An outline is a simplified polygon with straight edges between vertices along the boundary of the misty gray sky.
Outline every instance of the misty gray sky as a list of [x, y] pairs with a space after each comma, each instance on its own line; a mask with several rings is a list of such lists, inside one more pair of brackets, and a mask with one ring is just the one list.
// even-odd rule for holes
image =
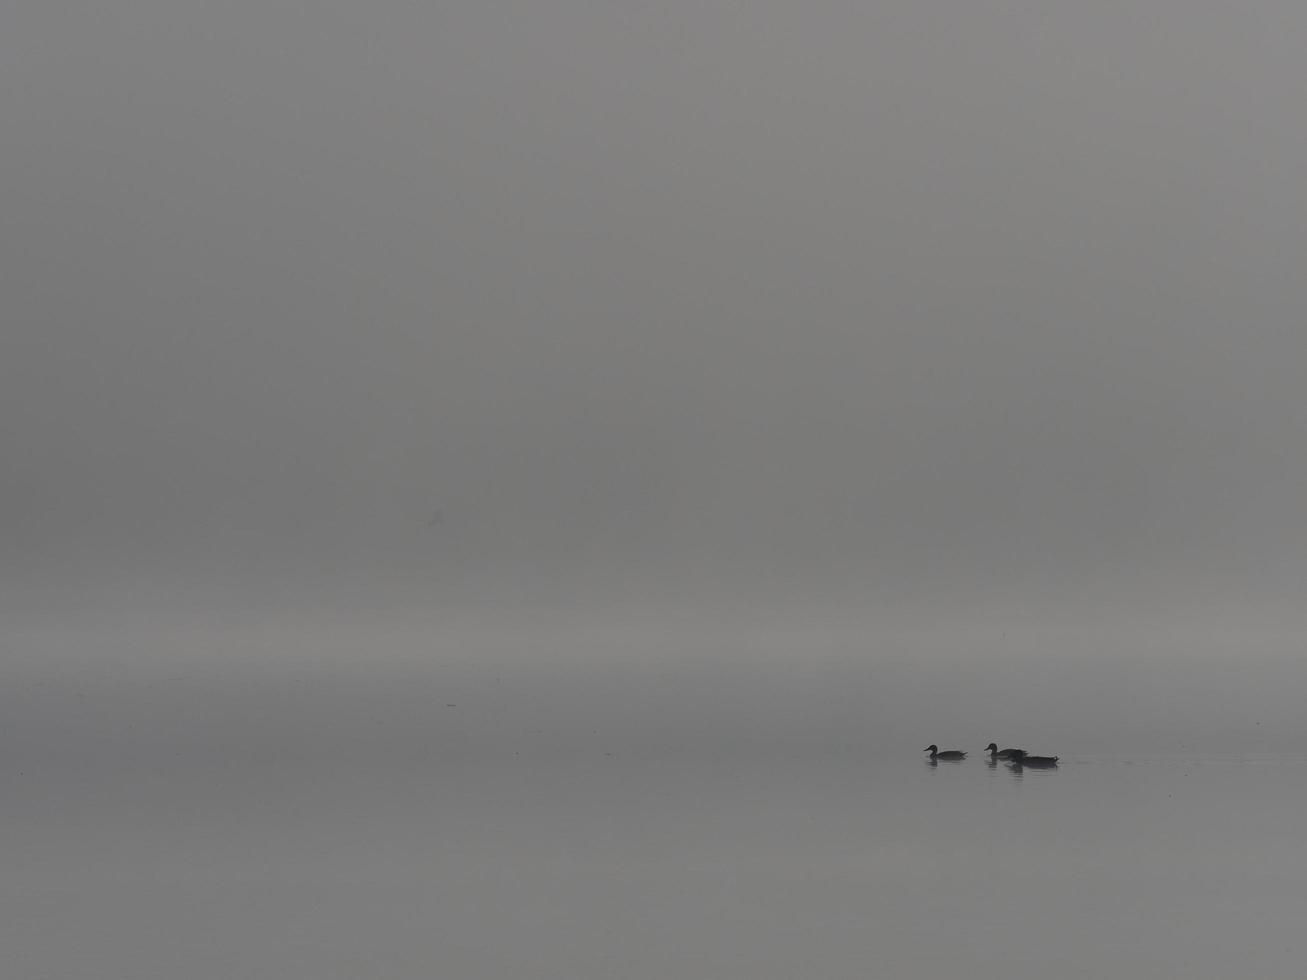
[[0, 14], [0, 128], [5, 235], [0, 240], [0, 574], [10, 590], [143, 583], [419, 583], [433, 595], [500, 589], [644, 592], [720, 587], [863, 592], [1217, 587], [1293, 594], [1307, 556], [1302, 504], [1307, 465], [1307, 127], [1307, 12], [1299, 3], [969, 3], [275, 2], [208, 4], [131, 0], [114, 4], [12, 4]]
[[[4, 806], [0, 946], [14, 976], [563, 977], [971, 976], [1235, 976], [1287, 976], [1301, 930], [1307, 531], [1307, 4], [1221, 0], [370, 0], [22, 0], [0, 4], [0, 792]], [[989, 740], [1063, 757], [1060, 770], [1015, 774], [978, 758]], [[929, 743], [974, 753], [956, 767], [922, 764]]]

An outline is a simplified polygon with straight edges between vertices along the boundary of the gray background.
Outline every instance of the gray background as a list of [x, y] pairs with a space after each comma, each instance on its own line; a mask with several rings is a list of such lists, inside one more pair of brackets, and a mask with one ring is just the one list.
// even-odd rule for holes
[[5, 141], [0, 515], [5, 593], [33, 609], [123, 589], [169, 602], [311, 602], [338, 589], [440, 605], [487, 597], [552, 602], [757, 597], [870, 602], [931, 594], [1049, 600], [1295, 597], [1303, 565], [1304, 265], [1307, 225], [1304, 37], [1307, 17], [1295, 4], [967, 4], [548, 3], [10, 5], [0, 26], [0, 137]]
[[[784, 4], [776, 3], [128, 4], [8, 6], [0, 21], [4, 329], [0, 334], [0, 590], [5, 666], [16, 678], [99, 689], [106, 721], [132, 715], [109, 692], [170, 677], [255, 712], [278, 732], [309, 715], [339, 729], [363, 684], [445, 703], [427, 688], [526, 669], [539, 683], [480, 724], [488, 734], [547, 709], [585, 731], [591, 713], [674, 733], [865, 728], [874, 715], [915, 745], [917, 725], [952, 716], [990, 730], [994, 719], [1073, 726], [1079, 744], [1121, 738], [1307, 748], [1299, 717], [1307, 407], [1307, 241], [1306, 14], [1293, 4]], [[186, 727], [186, 696], [168, 689], [139, 705]], [[324, 689], [283, 705], [259, 675]], [[62, 721], [62, 710], [37, 699], [12, 710], [35, 725]]]
[[[1298, 3], [738, 2], [179, 2], [7, 3], [0, 11], [0, 930], [5, 975], [95, 980], [230, 977], [709, 978], [1301, 976], [1303, 838], [1307, 424], [1307, 9]], [[1061, 770], [1012, 775], [975, 757], [990, 739], [1063, 756]], [[922, 765], [928, 742], [974, 752], [960, 767]]]

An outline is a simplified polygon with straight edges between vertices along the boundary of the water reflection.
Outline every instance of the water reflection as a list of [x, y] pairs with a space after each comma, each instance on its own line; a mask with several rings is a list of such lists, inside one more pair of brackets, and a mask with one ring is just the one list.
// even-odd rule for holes
[[[1021, 778], [1026, 770], [1055, 770], [1059, 768], [1059, 761], [1057, 757], [1027, 757], [1008, 760], [1003, 763], [1003, 768], [1015, 778]], [[965, 760], [953, 758], [946, 758], [941, 755], [934, 757], [928, 757], [924, 761], [928, 768], [937, 769], [942, 765], [961, 766]], [[983, 759], [985, 768], [995, 775], [999, 768], [999, 761], [992, 757]]]
[[964, 761], [960, 759], [944, 758], [942, 756], [938, 758], [930, 757], [925, 759], [926, 765], [931, 768], [937, 768], [941, 764], [956, 766], [960, 765]]

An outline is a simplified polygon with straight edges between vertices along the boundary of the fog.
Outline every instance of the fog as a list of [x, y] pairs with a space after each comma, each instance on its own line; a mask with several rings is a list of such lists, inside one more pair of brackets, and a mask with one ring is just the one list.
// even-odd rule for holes
[[1089, 591], [1295, 597], [1306, 533], [1299, 517], [1307, 341], [1302, 331], [1306, 139], [1296, 117], [1307, 76], [1298, 54], [1307, 17], [1292, 5], [1163, 4], [1044, 10], [1022, 5], [675, 4], [652, 9], [595, 4], [129, 4], [7, 10], [0, 35], [0, 122], [4, 138], [3, 522], [5, 591], [44, 606], [64, 590], [193, 588], [232, 601], [370, 590], [430, 604], [494, 595], [554, 602], [727, 594], [847, 598], [931, 593], [1077, 596]]
[[1022, 5], [674, 4], [657, 8], [596, 4], [130, 4], [8, 9], [0, 22], [0, 129], [6, 145], [0, 403], [3, 644], [13, 677], [84, 684], [93, 664], [118, 684], [262, 671], [328, 679], [339, 669], [383, 686], [457, 663], [467, 684], [498, 654], [550, 685], [558, 716], [603, 712], [605, 670], [635, 691], [668, 676], [658, 712], [685, 696], [694, 718], [668, 712], [668, 732], [699, 724], [720, 736], [774, 725], [866, 738], [872, 686], [887, 698], [880, 719], [1057, 715], [1065, 725], [1189, 737], [1198, 718], [1215, 734], [1289, 722], [1301, 633], [1297, 583], [1307, 569], [1304, 287], [1307, 137], [1296, 121], [1307, 77], [1299, 55], [1307, 17], [1292, 5], [1164, 4], [1045, 10]]
[[[1301, 918], [1301, 836], [1307, 485], [1307, 128], [1307, 10], [1294, 3], [738, 2], [122, 2], [6, 5], [0, 13], [0, 714], [6, 968], [28, 976], [634, 976], [1168, 976], [1290, 975]], [[1060, 772], [920, 765], [923, 744], [976, 750], [990, 740], [1063, 756]]]

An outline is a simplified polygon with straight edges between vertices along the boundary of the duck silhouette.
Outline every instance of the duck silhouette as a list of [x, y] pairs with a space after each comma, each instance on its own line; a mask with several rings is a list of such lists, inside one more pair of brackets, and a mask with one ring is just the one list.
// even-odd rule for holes
[[922, 751], [931, 752], [930, 758], [933, 762], [935, 760], [958, 761], [966, 758], [967, 752], [956, 750], [939, 751], [937, 745], [933, 744]]
[[1037, 756], [1031, 755], [1022, 750], [1016, 750], [1016, 754], [1011, 757], [1012, 764], [1029, 768], [1057, 768], [1060, 757], [1052, 756]]
[[1018, 752], [1019, 754], [1022, 750], [1010, 748], [999, 750], [996, 743], [991, 742], [985, 749], [990, 755], [991, 759], [1010, 759], [1015, 757]]

